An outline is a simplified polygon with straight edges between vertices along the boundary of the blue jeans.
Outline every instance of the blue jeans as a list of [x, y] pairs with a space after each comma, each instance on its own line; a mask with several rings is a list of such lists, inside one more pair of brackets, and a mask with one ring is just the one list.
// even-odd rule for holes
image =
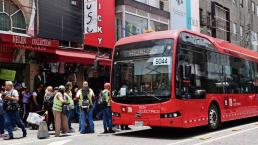
[[5, 124], [6, 125], [4, 125], [7, 130], [10, 137], [13, 137], [13, 122], [20, 128], [21, 128], [24, 134], [26, 131], [25, 126], [22, 121], [19, 114], [19, 111], [6, 111], [5, 115], [4, 113]]
[[110, 130], [112, 130], [112, 115], [111, 108], [110, 107], [106, 107], [103, 111], [103, 126], [105, 131]]
[[71, 122], [72, 124], [73, 115], [73, 111], [75, 110], [69, 110], [71, 111], [67, 111], [66, 114], [68, 121], [68, 125], [69, 129], [72, 129]]
[[[92, 109], [88, 112], [86, 112], [82, 110], [80, 112], [80, 132], [81, 134], [90, 133], [94, 133], [94, 128], [93, 115], [93, 111]], [[87, 129], [85, 126], [86, 124], [86, 119], [88, 123]]]
[[74, 113], [74, 118], [79, 121], [80, 115], [80, 109], [79, 104], [75, 104]]
[[3, 134], [4, 134], [4, 116], [2, 115], [0, 115], [0, 135]]

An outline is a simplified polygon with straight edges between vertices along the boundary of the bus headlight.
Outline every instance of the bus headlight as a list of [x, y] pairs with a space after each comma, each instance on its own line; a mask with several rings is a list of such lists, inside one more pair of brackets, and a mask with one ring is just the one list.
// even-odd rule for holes
[[175, 112], [163, 114], [160, 115], [160, 118], [176, 118], [181, 116], [181, 114], [178, 110], [177, 112]]
[[120, 113], [112, 112], [112, 116], [116, 117], [120, 117], [121, 116]]

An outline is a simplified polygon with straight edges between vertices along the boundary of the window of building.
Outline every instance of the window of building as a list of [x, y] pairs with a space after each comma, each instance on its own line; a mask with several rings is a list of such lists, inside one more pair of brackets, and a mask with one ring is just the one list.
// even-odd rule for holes
[[249, 5], [248, 1], [249, 0], [245, 0], [246, 7], [248, 7], [248, 3]]
[[125, 36], [129, 36], [139, 34], [145, 33], [143, 32], [148, 29], [148, 19], [144, 18], [129, 14], [126, 14], [125, 17]]
[[255, 3], [253, 2], [252, 1], [251, 6], [253, 14], [255, 14]]
[[243, 0], [240, 0], [240, 7], [244, 8], [243, 7]]
[[237, 24], [235, 23], [233, 23], [233, 34], [237, 34]]
[[162, 10], [164, 10], [164, 1], [160, 1], [159, 4], [159, 8]]
[[159, 0], [148, 0], [148, 4], [151, 6], [158, 8], [159, 8]]
[[147, 0], [134, 0], [136, 1], [147, 4]]
[[256, 14], [258, 17], [258, 5], [256, 5]]
[[232, 0], [233, 4], [236, 5], [237, 4], [236, 0]]
[[26, 24], [25, 19], [22, 12], [12, 1], [6, 0], [0, 0], [0, 30], [5, 31], [10, 31], [18, 33], [26, 33]]
[[154, 21], [151, 20], [150, 22], [150, 26], [152, 30], [157, 31], [161, 31], [168, 30], [168, 25], [166, 24], [161, 23]]
[[243, 26], [240, 26], [240, 37], [243, 37]]

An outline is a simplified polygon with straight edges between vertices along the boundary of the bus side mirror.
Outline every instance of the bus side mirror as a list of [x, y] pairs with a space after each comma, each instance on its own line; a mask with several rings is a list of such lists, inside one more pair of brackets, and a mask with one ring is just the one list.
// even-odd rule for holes
[[184, 75], [185, 73], [185, 78], [190, 79], [191, 73], [191, 65], [185, 65], [185, 70]]
[[100, 60], [96, 59], [94, 61], [94, 70], [97, 71], [99, 66], [99, 61]]

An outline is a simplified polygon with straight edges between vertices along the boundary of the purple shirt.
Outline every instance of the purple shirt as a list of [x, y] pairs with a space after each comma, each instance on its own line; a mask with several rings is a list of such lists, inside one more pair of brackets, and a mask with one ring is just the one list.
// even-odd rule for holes
[[22, 102], [26, 104], [29, 104], [29, 100], [31, 96], [29, 93], [24, 93], [26, 94], [23, 94]]

